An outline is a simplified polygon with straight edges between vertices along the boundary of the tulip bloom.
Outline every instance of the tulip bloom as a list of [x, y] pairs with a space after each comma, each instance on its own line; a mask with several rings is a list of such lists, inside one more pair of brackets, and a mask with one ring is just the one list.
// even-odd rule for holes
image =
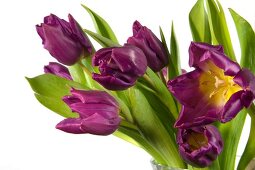
[[61, 63], [67, 65], [72, 65], [79, 61], [82, 56], [86, 53], [92, 53], [92, 46], [90, 41], [86, 35], [83, 32], [81, 28], [73, 17], [69, 14], [68, 16], [69, 22], [59, 18], [52, 14], [45, 17], [44, 22], [40, 25], [36, 25], [36, 29], [38, 33], [42, 40], [42, 44], [44, 45], [44, 48], [48, 50], [51, 55], [55, 58]]
[[168, 63], [168, 59], [166, 51], [164, 48], [162, 43], [151, 30], [146, 27], [141, 25], [138, 21], [135, 21], [133, 25], [133, 36], [129, 38], [128, 37], [127, 43], [130, 44], [134, 45], [140, 48], [144, 53], [147, 59], [148, 65], [153, 71], [157, 72], [164, 68]]
[[58, 63], [54, 62], [50, 62], [49, 65], [44, 66], [44, 72], [47, 73], [56, 75], [60, 77], [66, 78], [67, 79], [72, 80], [72, 78], [67, 68], [64, 66]]
[[182, 128], [187, 128], [209, 124], [218, 120], [224, 123], [234, 118], [243, 107], [249, 107], [255, 97], [255, 77], [249, 70], [240, 68], [240, 67], [236, 62], [232, 61], [224, 54], [222, 46], [213, 46], [208, 44], [192, 42], [189, 49], [189, 56], [190, 54], [189, 64], [191, 67], [195, 67], [195, 70], [179, 76], [176, 78], [168, 82], [168, 88], [183, 106], [179, 117], [175, 124], [175, 127]]
[[219, 132], [216, 127], [215, 127], [211, 125], [208, 125], [204, 127], [197, 127], [190, 129], [179, 129], [177, 135], [177, 142], [179, 146], [179, 150], [180, 154], [185, 161], [189, 164], [196, 167], [206, 167], [210, 165], [217, 157], [221, 152], [223, 147], [223, 141]]
[[103, 91], [85, 91], [73, 89], [71, 91], [72, 96], [64, 96], [63, 100], [71, 109], [73, 112], [77, 112], [79, 114], [79, 118], [69, 118], [65, 119], [56, 125], [56, 128], [69, 133], [79, 134], [88, 133], [98, 135], [108, 135], [114, 132], [118, 127], [121, 120], [118, 114], [119, 110], [118, 104], [114, 98], [107, 93]]
[[94, 66], [98, 66], [101, 74], [93, 73], [93, 79], [95, 80], [107, 89], [112, 90], [124, 90], [134, 85], [137, 79], [145, 73], [147, 67], [147, 63], [146, 58], [143, 52], [138, 48], [134, 46], [130, 45], [126, 45], [122, 47], [117, 47], [103, 48], [96, 52], [94, 56], [92, 61]]

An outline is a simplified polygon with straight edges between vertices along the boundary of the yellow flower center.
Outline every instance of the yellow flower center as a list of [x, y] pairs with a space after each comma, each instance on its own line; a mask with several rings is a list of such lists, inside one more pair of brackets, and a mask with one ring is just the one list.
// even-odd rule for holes
[[215, 105], [217, 106], [221, 106], [225, 105], [225, 104], [233, 94], [243, 89], [237, 84], [233, 81], [234, 77], [225, 75], [223, 70], [211, 62], [209, 61], [204, 64], [202, 68], [203, 72], [200, 77], [199, 80], [199, 88], [201, 91], [209, 101], [210, 103]]
[[204, 147], [208, 145], [208, 140], [206, 136], [204, 134], [195, 132], [191, 132], [188, 137], [188, 140], [187, 141], [189, 145], [191, 150], [193, 151], [202, 148], [200, 147]]

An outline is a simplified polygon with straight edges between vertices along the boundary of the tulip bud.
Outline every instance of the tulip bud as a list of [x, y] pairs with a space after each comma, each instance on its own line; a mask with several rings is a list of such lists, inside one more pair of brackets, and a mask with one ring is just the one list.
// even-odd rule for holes
[[54, 62], [50, 62], [49, 65], [44, 66], [44, 72], [47, 73], [53, 74], [58, 76], [61, 77], [71, 80], [72, 80], [72, 78], [67, 68], [64, 66], [58, 63]]
[[55, 58], [61, 63], [67, 65], [72, 65], [81, 59], [81, 57], [87, 53], [92, 53], [92, 46], [90, 41], [86, 35], [83, 32], [81, 28], [73, 17], [69, 14], [68, 16], [69, 22], [59, 18], [52, 14], [45, 17], [44, 22], [40, 25], [36, 25], [36, 29], [38, 33], [42, 40], [42, 44], [44, 45], [44, 48], [48, 50], [51, 55]]
[[118, 104], [114, 98], [107, 93], [103, 91], [87, 91], [72, 89], [71, 92], [72, 96], [64, 96], [63, 100], [71, 109], [73, 112], [77, 112], [80, 116], [77, 118], [69, 118], [65, 119], [56, 125], [56, 128], [69, 133], [79, 134], [88, 133], [98, 135], [108, 135], [114, 132], [118, 127], [121, 120], [118, 114], [119, 110]]
[[178, 131], [177, 138], [177, 142], [179, 146], [179, 150], [180, 154], [185, 161], [191, 165], [197, 167], [205, 167], [210, 165], [217, 157], [221, 152], [223, 147], [223, 142], [220, 134], [216, 127], [215, 127], [211, 125], [206, 125], [208, 126], [200, 127], [195, 127], [191, 129], [179, 129]]
[[118, 47], [104, 48], [96, 52], [93, 58], [93, 66], [99, 66], [99, 70], [101, 74], [93, 73], [93, 79], [95, 80], [107, 89], [112, 90], [124, 90], [134, 85], [137, 79], [145, 73], [147, 67], [147, 63], [146, 58], [143, 52], [139, 48], [130, 45], [126, 45], [122, 47]]
[[153, 71], [158, 72], [168, 64], [168, 59], [166, 50], [164, 48], [162, 43], [151, 30], [146, 27], [141, 25], [138, 21], [135, 21], [133, 25], [133, 36], [129, 38], [128, 37], [127, 43], [130, 44], [134, 45], [140, 48], [144, 53], [147, 59], [148, 65]]

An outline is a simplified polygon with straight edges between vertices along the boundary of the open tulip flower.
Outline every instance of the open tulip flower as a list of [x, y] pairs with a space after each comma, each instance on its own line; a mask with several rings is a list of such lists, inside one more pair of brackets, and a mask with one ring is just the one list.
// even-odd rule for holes
[[190, 129], [179, 129], [177, 136], [177, 142], [179, 146], [179, 151], [184, 160], [190, 164], [196, 167], [205, 167], [210, 165], [217, 157], [221, 152], [223, 148], [223, 142], [220, 134], [216, 127], [215, 127], [211, 125], [206, 125], [208, 126], [201, 127], [197, 127]]
[[255, 76], [247, 69], [241, 69], [238, 63], [230, 60], [224, 53], [222, 46], [215, 46], [203, 43], [198, 43], [192, 42], [189, 49], [189, 65], [195, 68], [195, 70], [181, 75], [168, 82], [168, 88], [183, 106], [179, 117], [175, 124], [175, 127], [182, 128], [187, 128], [209, 124], [215, 121], [227, 122], [234, 118], [239, 111], [244, 107], [249, 107], [255, 96]]

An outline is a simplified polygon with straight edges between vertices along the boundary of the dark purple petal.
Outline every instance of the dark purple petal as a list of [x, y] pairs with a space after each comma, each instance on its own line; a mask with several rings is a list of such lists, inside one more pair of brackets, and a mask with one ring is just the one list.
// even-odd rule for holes
[[146, 27], [141, 25], [138, 21], [135, 21], [133, 25], [133, 36], [129, 38], [128, 37], [127, 43], [139, 47], [144, 53], [147, 59], [148, 65], [153, 71], [157, 72], [164, 68], [168, 63], [168, 59], [167, 54], [164, 48], [162, 43], [151, 30]]
[[73, 17], [70, 13], [68, 16], [71, 29], [72, 29], [73, 36], [75, 35], [76, 37], [85, 48], [83, 49], [87, 50], [88, 53], [92, 53], [92, 45], [89, 39], [86, 34], [85, 35], [78, 23]]
[[177, 142], [179, 146], [179, 150], [180, 154], [185, 161], [193, 166], [198, 167], [205, 167], [210, 165], [217, 157], [221, 152], [223, 147], [223, 142], [220, 134], [218, 130], [214, 126], [210, 125], [203, 127], [197, 127], [190, 129], [179, 129], [177, 135]]
[[231, 76], [235, 76], [240, 70], [241, 69], [239, 65], [235, 62], [231, 60], [223, 53], [223, 49], [222, 46], [214, 46], [207, 44], [203, 43], [199, 43], [191, 42], [191, 44], [189, 48], [189, 65], [192, 67], [197, 67], [203, 70], [204, 68], [204, 64], [205, 64], [209, 61], [210, 61], [214, 64], [220, 68], [224, 70], [225, 74]]
[[136, 36], [138, 34], [139, 30], [143, 28], [143, 26], [136, 20], [133, 24], [133, 35]]
[[241, 97], [244, 92], [245, 91], [241, 91], [237, 92], [231, 96], [231, 97], [225, 105], [222, 111], [220, 121], [224, 123], [229, 121], [231, 120], [242, 110], [243, 106], [241, 99]]
[[56, 125], [56, 128], [63, 131], [68, 133], [79, 134], [85, 133], [83, 129], [81, 129], [81, 125], [83, 120], [78, 118], [68, 118], [66, 119], [65, 119]]
[[179, 76], [172, 80], [168, 81], [167, 85], [169, 90], [172, 92], [172, 93], [178, 100], [181, 104], [186, 106], [195, 107], [200, 101], [203, 97], [203, 95], [200, 91], [199, 93], [199, 78], [201, 74], [201, 71], [197, 70], [194, 70], [194, 71], [187, 73], [185, 73]]
[[93, 73], [92, 76], [92, 78], [103, 86], [107, 89], [112, 90], [124, 90], [128, 88], [133, 86], [135, 83], [135, 81], [131, 82], [127, 82], [117, 78], [116, 77], [107, 75], [105, 76], [99, 74]]
[[116, 61], [115, 62], [115, 63], [122, 73], [129, 73], [134, 75], [135, 76], [140, 76], [144, 75], [147, 67], [147, 62], [143, 52], [138, 48], [133, 46], [127, 45], [121, 48], [114, 48], [112, 51], [112, 60]]
[[218, 120], [220, 116], [219, 113], [221, 110], [221, 108], [218, 108], [214, 106], [208, 104], [207, 102], [201, 101], [201, 103], [197, 103], [199, 104], [193, 108], [185, 106], [182, 106], [182, 108], [178, 118], [176, 121], [174, 126], [177, 128], [181, 128], [182, 129], [186, 128], [190, 128], [198, 126], [206, 125], [214, 122]]
[[81, 127], [82, 129], [88, 133], [98, 135], [108, 135], [113, 133], [118, 127], [121, 120], [119, 117], [111, 118], [113, 119], [108, 119], [104, 117], [97, 113], [96, 113], [83, 120]]
[[81, 90], [71, 89], [71, 92], [72, 96], [73, 96], [80, 99], [80, 101], [84, 103], [95, 104], [104, 104], [111, 105], [117, 108], [118, 106], [119, 108], [117, 101], [110, 95], [107, 92], [101, 91], [92, 90], [88, 91]]
[[241, 86], [244, 89], [250, 91], [255, 95], [255, 77], [251, 72], [250, 70], [243, 68], [245, 69], [243, 69], [239, 72], [238, 73], [234, 78], [234, 82]]
[[44, 72], [47, 73], [53, 74], [67, 79], [72, 80], [72, 78], [67, 68], [64, 66], [58, 63], [54, 62], [50, 62], [49, 65], [44, 66]]

